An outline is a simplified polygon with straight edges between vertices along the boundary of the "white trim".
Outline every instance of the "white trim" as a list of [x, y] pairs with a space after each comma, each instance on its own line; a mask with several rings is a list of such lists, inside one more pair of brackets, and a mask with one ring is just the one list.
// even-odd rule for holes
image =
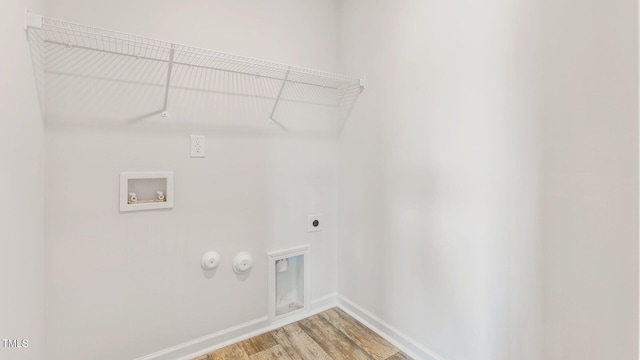
[[316, 314], [322, 312], [334, 307], [338, 306], [337, 300], [339, 295], [336, 293], [332, 293], [325, 296], [316, 299], [312, 301], [311, 308], [311, 313]]
[[339, 306], [336, 302], [337, 294], [334, 293], [320, 298], [313, 301], [312, 302], [310, 311], [306, 312], [296, 313], [296, 315], [281, 318], [279, 317], [273, 320], [268, 328], [263, 332], [267, 332], [272, 330], [298, 321], [309, 317], [327, 310], [334, 307]]
[[268, 256], [277, 257], [285, 257], [300, 253], [310, 248], [310, 245], [302, 245], [304, 246], [300, 246], [292, 248], [282, 249], [284, 250], [271, 251], [267, 253]]
[[226, 329], [135, 359], [136, 360], [189, 360], [216, 350], [228, 345], [262, 334], [327, 310], [333, 307], [338, 307], [388, 341], [411, 358], [418, 360], [446, 360], [429, 349], [421, 345], [416, 341], [400, 332], [400, 331], [347, 298], [337, 293], [332, 293], [319, 298], [312, 301], [310, 311], [273, 322], [270, 322], [267, 315], [230, 328]]
[[170, 347], [142, 357], [137, 358], [134, 360], [166, 360], [189, 359], [227, 345], [260, 334], [261, 330], [268, 326], [268, 317], [264, 316], [227, 329], [226, 329]]
[[311, 311], [294, 316], [272, 323], [270, 323], [267, 315], [230, 328], [226, 329], [189, 341], [161, 350], [151, 354], [134, 359], [137, 360], [189, 360], [229, 345], [264, 333], [300, 320], [324, 311], [336, 306], [337, 294], [333, 293], [314, 300], [311, 305]]
[[391, 343], [397, 348], [413, 359], [434, 360], [446, 360], [433, 351], [421, 345], [413, 339], [407, 336], [394, 327], [342, 295], [338, 293], [337, 297], [338, 307]]

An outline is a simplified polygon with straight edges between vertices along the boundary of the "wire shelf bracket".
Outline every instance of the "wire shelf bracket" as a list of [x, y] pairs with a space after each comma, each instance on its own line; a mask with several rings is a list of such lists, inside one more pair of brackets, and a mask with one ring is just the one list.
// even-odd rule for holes
[[171, 81], [172, 70], [175, 52], [175, 44], [171, 44], [169, 59], [167, 70], [167, 76], [165, 90], [164, 100], [163, 107], [161, 113], [161, 117], [168, 117], [169, 113], [167, 109], [167, 104], [168, 100]]
[[289, 67], [285, 75], [281, 85], [277, 96], [271, 112], [268, 123], [271, 124], [275, 123], [274, 115], [277, 109], [278, 104], [281, 98], [283, 91], [285, 87], [291, 71], [291, 67]]

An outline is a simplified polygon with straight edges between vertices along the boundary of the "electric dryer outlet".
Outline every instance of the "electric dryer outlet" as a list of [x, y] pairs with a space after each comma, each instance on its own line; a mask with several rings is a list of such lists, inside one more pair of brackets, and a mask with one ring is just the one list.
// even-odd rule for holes
[[308, 232], [313, 232], [322, 231], [324, 228], [324, 221], [323, 214], [316, 214], [314, 215], [309, 215], [308, 218]]

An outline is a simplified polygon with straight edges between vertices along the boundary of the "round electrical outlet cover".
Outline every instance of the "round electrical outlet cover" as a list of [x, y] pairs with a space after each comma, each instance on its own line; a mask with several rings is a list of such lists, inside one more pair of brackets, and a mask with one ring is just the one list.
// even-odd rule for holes
[[252, 255], [246, 252], [241, 252], [236, 255], [233, 260], [233, 270], [238, 274], [244, 274], [250, 271], [253, 266], [253, 259]]
[[220, 257], [219, 253], [212, 251], [213, 252], [208, 252], [204, 254], [201, 261], [201, 265], [204, 270], [211, 270], [215, 269], [218, 265], [220, 261]]

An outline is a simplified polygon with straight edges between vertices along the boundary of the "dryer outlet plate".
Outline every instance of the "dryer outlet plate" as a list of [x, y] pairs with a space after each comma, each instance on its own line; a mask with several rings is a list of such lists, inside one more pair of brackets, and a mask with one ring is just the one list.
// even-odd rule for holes
[[313, 232], [322, 231], [324, 228], [324, 221], [323, 214], [316, 214], [312, 215], [308, 215], [308, 232]]

